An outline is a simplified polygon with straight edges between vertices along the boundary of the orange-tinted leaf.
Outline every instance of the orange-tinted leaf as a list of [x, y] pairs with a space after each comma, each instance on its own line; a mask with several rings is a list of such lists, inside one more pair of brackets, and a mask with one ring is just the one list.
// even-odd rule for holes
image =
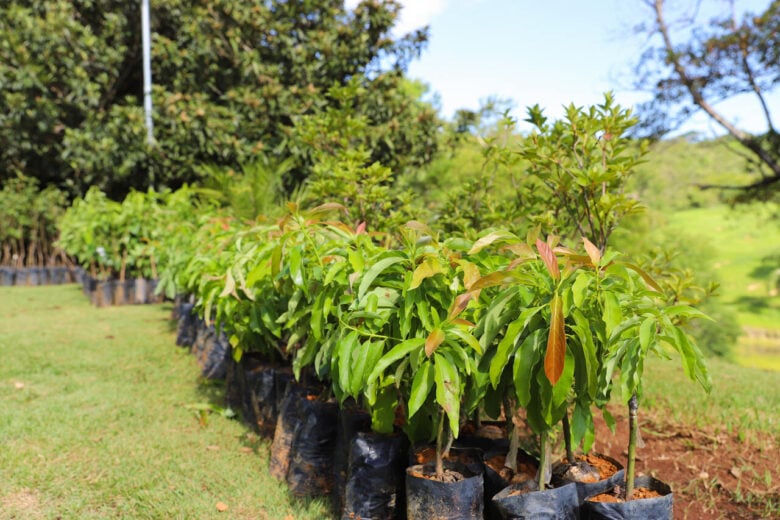
[[494, 231], [476, 241], [468, 253], [469, 255], [477, 253], [489, 245], [497, 241], [506, 240], [517, 240], [517, 236], [507, 231]]
[[425, 352], [427, 357], [430, 357], [434, 352], [441, 344], [445, 338], [445, 332], [441, 328], [437, 327], [432, 330], [425, 342]]
[[510, 272], [498, 271], [484, 276], [472, 284], [470, 288], [472, 291], [476, 289], [481, 289], [489, 287], [509, 284], [515, 282], [515, 278]]
[[566, 344], [565, 328], [562, 301], [558, 294], [555, 294], [551, 302], [551, 319], [544, 365], [545, 374], [553, 387], [560, 378], [563, 371], [565, 362]]
[[325, 216], [330, 213], [335, 212], [341, 212], [346, 213], [346, 209], [343, 205], [336, 203], [325, 203], [303, 213], [307, 218], [315, 221], [321, 220]]
[[441, 264], [436, 259], [428, 257], [414, 271], [411, 284], [409, 288], [412, 289], [419, 287], [424, 280], [442, 272]]
[[547, 243], [537, 239], [536, 246], [545, 265], [548, 271], [554, 280], [560, 280], [560, 272], [557, 259], [551, 248]]
[[583, 242], [587, 253], [590, 259], [593, 266], [596, 267], [598, 266], [601, 259], [601, 252], [598, 247], [593, 244], [588, 238], [582, 237]]
[[640, 275], [647, 284], [652, 288], [658, 292], [664, 292], [658, 284], [648, 273], [638, 266], [632, 263], [625, 262], [623, 265], [633, 270]]
[[475, 327], [475, 324], [467, 320], [460, 318], [456, 318], [451, 320], [451, 324], [461, 325], [469, 327]]
[[503, 248], [510, 251], [522, 259], [530, 259], [536, 256], [532, 249], [528, 244], [521, 243], [507, 245]]
[[448, 316], [448, 320], [451, 320], [459, 315], [468, 305], [469, 301], [475, 297], [475, 295], [472, 291], [458, 295], [455, 299], [453, 305], [450, 311]]

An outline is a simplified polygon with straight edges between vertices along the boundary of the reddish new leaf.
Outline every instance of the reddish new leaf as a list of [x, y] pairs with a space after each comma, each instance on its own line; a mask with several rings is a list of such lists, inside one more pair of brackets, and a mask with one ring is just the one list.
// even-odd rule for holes
[[557, 259], [551, 247], [546, 243], [537, 238], [536, 246], [545, 265], [548, 271], [554, 280], [560, 280], [560, 272]]
[[427, 357], [430, 357], [439, 346], [444, 341], [445, 337], [445, 332], [441, 328], [435, 327], [431, 332], [427, 338], [425, 342], [425, 352]]
[[551, 302], [551, 314], [550, 327], [544, 364], [545, 374], [553, 387], [560, 378], [564, 368], [566, 347], [565, 325], [561, 298], [556, 293]]

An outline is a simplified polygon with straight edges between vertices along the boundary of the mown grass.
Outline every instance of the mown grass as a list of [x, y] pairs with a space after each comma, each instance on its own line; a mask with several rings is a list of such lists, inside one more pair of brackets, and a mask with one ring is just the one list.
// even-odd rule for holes
[[719, 275], [721, 285], [720, 292], [722, 300], [736, 310], [740, 325], [748, 329], [747, 334], [740, 339], [736, 354], [737, 361], [747, 366], [780, 369], [780, 296], [777, 291], [780, 278], [780, 227], [776, 218], [779, 208], [775, 205], [757, 204], [736, 209], [720, 206], [680, 211], [670, 215], [670, 226], [685, 233], [702, 239], [713, 252], [713, 266]]
[[780, 372], [740, 366], [717, 358], [709, 358], [706, 363], [712, 379], [712, 391], [708, 394], [696, 383], [688, 379], [684, 373], [679, 359], [663, 360], [653, 358], [648, 360], [645, 371], [646, 383], [642, 407], [662, 413], [665, 420], [711, 431], [735, 434], [746, 440], [751, 436], [772, 437], [780, 441]]
[[[189, 405], [218, 402], [219, 389], [200, 380], [193, 358], [175, 346], [168, 319], [170, 307], [163, 305], [97, 309], [90, 306], [76, 286], [24, 288], [0, 288], [0, 493], [0, 518], [183, 518], [320, 519], [330, 516], [324, 501], [304, 502], [289, 498], [286, 487], [267, 475], [268, 442], [257, 439], [239, 422], [212, 413], [204, 426]], [[217, 512], [217, 503], [227, 504], [227, 512]]]

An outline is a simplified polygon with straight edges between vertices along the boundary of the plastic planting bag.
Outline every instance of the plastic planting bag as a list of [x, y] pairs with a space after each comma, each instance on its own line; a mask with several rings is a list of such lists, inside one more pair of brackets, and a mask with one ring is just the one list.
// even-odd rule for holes
[[345, 503], [341, 519], [346, 520], [358, 518], [368, 520], [394, 520], [403, 518], [406, 507], [404, 501], [404, 479], [407, 455], [407, 441], [405, 436], [401, 434], [388, 435], [371, 432], [359, 432], [353, 440], [349, 454], [349, 465], [345, 496]]
[[334, 402], [318, 401], [317, 396], [307, 395], [297, 396], [301, 423], [294, 437], [290, 452], [290, 464], [287, 474], [287, 482], [291, 493], [296, 496], [316, 496], [327, 495], [332, 492], [334, 478], [333, 473], [334, 455], [338, 418], [338, 405]]

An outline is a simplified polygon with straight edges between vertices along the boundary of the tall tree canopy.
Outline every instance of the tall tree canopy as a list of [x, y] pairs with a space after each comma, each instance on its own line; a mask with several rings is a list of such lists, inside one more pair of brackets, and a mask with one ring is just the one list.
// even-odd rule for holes
[[[661, 135], [678, 126], [696, 112], [702, 111], [732, 136], [743, 146], [751, 160], [753, 176], [743, 184], [736, 186], [715, 186], [738, 190], [738, 199], [775, 198], [780, 191], [780, 136], [766, 96], [780, 84], [780, 0], [773, 0], [763, 13], [738, 15], [735, 0], [722, 3], [730, 8], [721, 16], [702, 24], [699, 18], [700, 0], [683, 4], [673, 1], [669, 7], [664, 0], [643, 0], [652, 13], [653, 22], [648, 26], [654, 42], [643, 55], [637, 67], [637, 87], [651, 90], [653, 99], [640, 107], [645, 130], [652, 135]], [[767, 132], [760, 135], [751, 134], [720, 112], [717, 105], [720, 101], [745, 94], [754, 96], [766, 122]]]
[[122, 0], [11, 0], [0, 13], [0, 180], [22, 174], [81, 193], [94, 184], [118, 197], [132, 187], [175, 185], [197, 179], [202, 163], [236, 166], [250, 161], [260, 152], [294, 158], [286, 182], [289, 187], [304, 179], [310, 171], [312, 153], [296, 139], [295, 125], [299, 119], [325, 110], [331, 102], [326, 94], [331, 87], [357, 81], [362, 87], [351, 108], [367, 122], [359, 138], [371, 154], [370, 160], [379, 161], [397, 172], [429, 161], [437, 146], [438, 121], [434, 109], [413, 96], [404, 75], [408, 63], [418, 55], [428, 36], [423, 29], [395, 39], [390, 35], [401, 6], [394, 0], [364, 0], [352, 11], [345, 9], [343, 0], [153, 0], [152, 7], [155, 146], [146, 146], [142, 106], [140, 3]]

